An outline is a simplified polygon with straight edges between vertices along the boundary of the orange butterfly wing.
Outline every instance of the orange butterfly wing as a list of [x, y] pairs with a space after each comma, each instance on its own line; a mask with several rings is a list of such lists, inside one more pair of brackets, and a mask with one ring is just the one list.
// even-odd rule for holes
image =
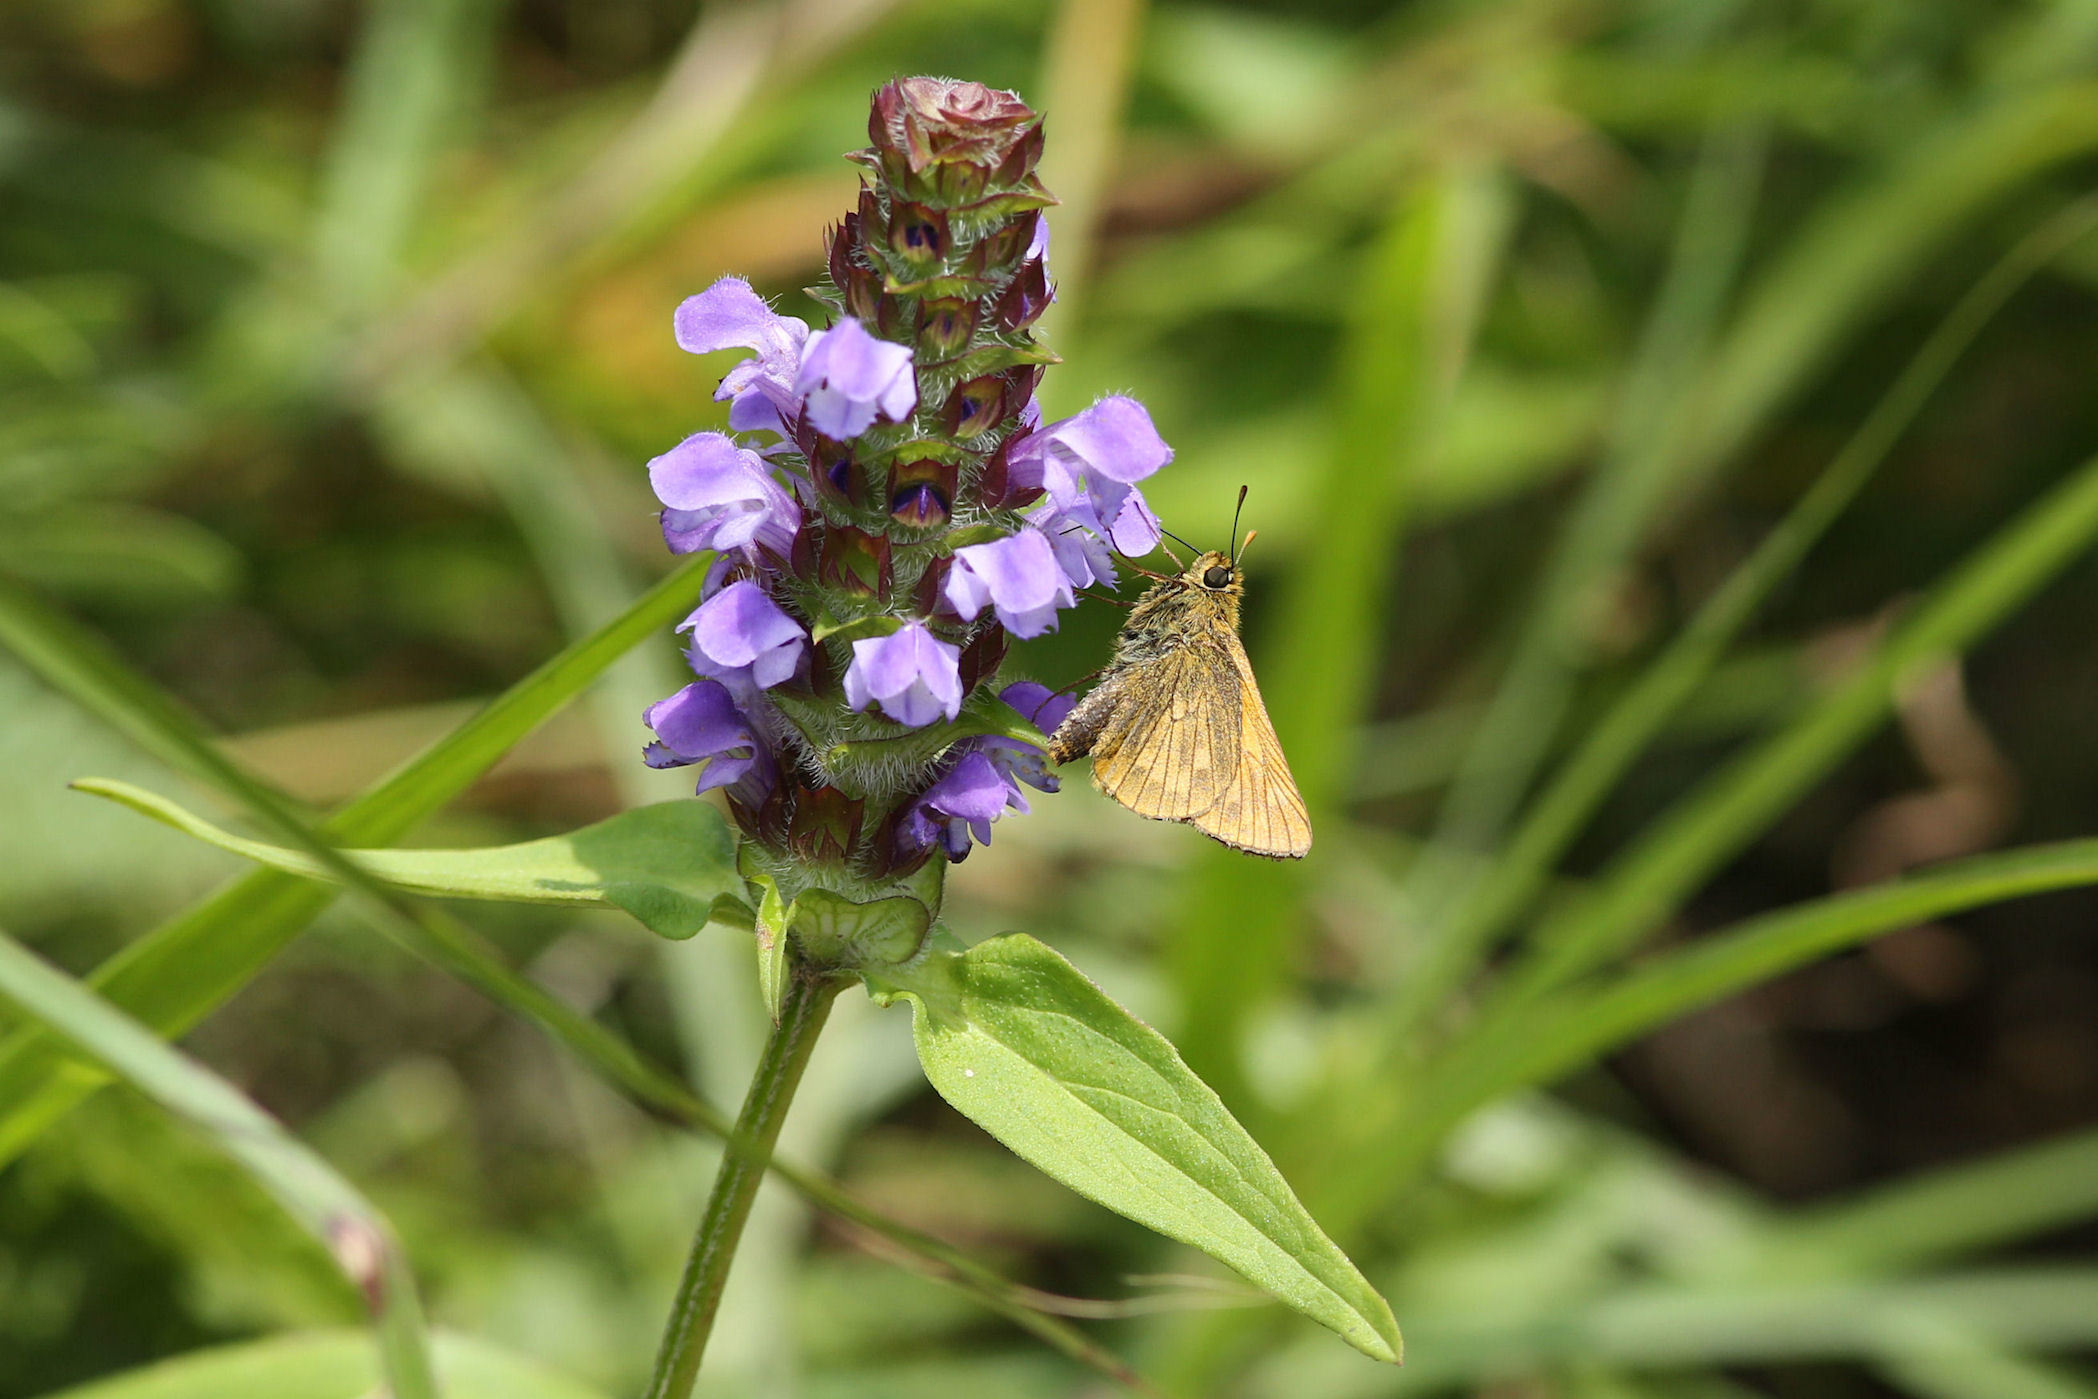
[[1190, 818], [1192, 825], [1217, 840], [1245, 852], [1275, 858], [1302, 858], [1311, 847], [1312, 833], [1307, 810], [1266, 711], [1247, 656], [1235, 635], [1225, 638], [1240, 684], [1238, 702], [1240, 726], [1237, 741], [1237, 761], [1232, 780], [1212, 806]]

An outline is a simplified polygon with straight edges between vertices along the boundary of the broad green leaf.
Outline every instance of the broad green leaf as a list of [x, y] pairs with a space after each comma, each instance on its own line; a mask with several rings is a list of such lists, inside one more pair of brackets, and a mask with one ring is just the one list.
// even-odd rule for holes
[[[449, 850], [346, 850], [343, 854], [383, 882], [414, 893], [443, 897], [512, 902], [616, 906], [656, 932], [672, 939], [692, 936], [709, 922], [716, 899], [741, 895], [741, 880], [735, 870], [734, 841], [720, 812], [703, 802], [684, 799], [642, 807], [566, 834], [507, 846]], [[82, 779], [72, 784], [79, 790], [111, 799], [215, 846], [279, 870], [332, 882], [335, 875], [306, 853], [236, 836], [153, 793], [110, 779]]]
[[434, 1399], [436, 1392], [415, 1284], [386, 1219], [323, 1159], [227, 1082], [171, 1047], [88, 989], [0, 932], [0, 998], [10, 1002], [170, 1112], [196, 1127], [239, 1163], [328, 1248], [337, 1263], [370, 1304], [390, 1390], [399, 1399]]
[[1402, 1343], [1389, 1307], [1305, 1210], [1270, 1160], [1166, 1039], [1121, 1008], [1060, 955], [1034, 939], [1015, 933], [962, 952], [938, 951], [911, 973], [869, 982], [879, 994], [911, 999], [918, 1055], [934, 1088], [951, 1104], [1027, 1161], [1081, 1194], [1169, 1237], [1198, 1247], [1376, 1359], [1397, 1362]]
[[[332, 1330], [299, 1332], [199, 1351], [47, 1396], [51, 1399], [369, 1399], [381, 1380], [367, 1339], [358, 1333]], [[441, 1333], [433, 1338], [437, 1369], [449, 1399], [602, 1399], [602, 1395], [481, 1340]]]

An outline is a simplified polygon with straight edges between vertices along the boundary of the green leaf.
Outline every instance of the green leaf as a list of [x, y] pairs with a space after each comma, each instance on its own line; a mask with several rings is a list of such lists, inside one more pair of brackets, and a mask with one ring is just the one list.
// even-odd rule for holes
[[[732, 836], [722, 815], [707, 803], [683, 799], [639, 808], [566, 834], [507, 846], [449, 850], [350, 850], [342, 853], [382, 882], [417, 894], [493, 901], [618, 906], [664, 937], [690, 938], [710, 921], [716, 899], [740, 891]], [[72, 783], [76, 789], [113, 800], [220, 848], [282, 871], [333, 882], [335, 875], [309, 854], [233, 835], [160, 796], [119, 781], [89, 778]]]
[[192, 1124], [238, 1162], [294, 1216], [327, 1245], [334, 1259], [371, 1306], [390, 1391], [399, 1399], [429, 1399], [436, 1394], [418, 1298], [407, 1264], [384, 1217], [323, 1159], [227, 1082], [171, 1047], [84, 986], [0, 932], [0, 995], [170, 1112]]
[[991, 940], [963, 953], [939, 952], [911, 972], [869, 982], [878, 995], [911, 999], [917, 1048], [928, 1078], [944, 1099], [1030, 1163], [1089, 1199], [1209, 1254], [1376, 1359], [1398, 1362], [1402, 1343], [1389, 1307], [1304, 1209], [1271, 1161], [1167, 1040], [1122, 1009], [1059, 954], [1032, 938], [1015, 934]]
[[776, 884], [768, 875], [753, 876], [762, 889], [762, 897], [757, 910], [754, 926], [758, 955], [758, 973], [761, 998], [774, 1025], [779, 1024], [781, 1003], [786, 984], [786, 953], [794, 908], [782, 901]]

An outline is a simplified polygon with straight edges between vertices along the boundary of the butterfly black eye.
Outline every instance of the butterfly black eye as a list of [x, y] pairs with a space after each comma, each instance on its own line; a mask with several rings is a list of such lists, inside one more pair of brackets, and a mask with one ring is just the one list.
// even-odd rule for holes
[[1231, 583], [1233, 574], [1231, 567], [1220, 565], [1208, 569], [1203, 577], [1204, 585], [1212, 589], [1220, 589], [1226, 587]]

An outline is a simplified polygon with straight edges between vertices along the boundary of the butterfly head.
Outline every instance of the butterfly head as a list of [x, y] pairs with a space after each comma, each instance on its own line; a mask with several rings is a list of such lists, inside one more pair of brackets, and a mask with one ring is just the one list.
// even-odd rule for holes
[[1241, 594], [1243, 589], [1242, 574], [1230, 555], [1219, 551], [1208, 551], [1199, 555], [1181, 575], [1180, 581], [1188, 588], [1210, 593], [1227, 593], [1235, 597]]

